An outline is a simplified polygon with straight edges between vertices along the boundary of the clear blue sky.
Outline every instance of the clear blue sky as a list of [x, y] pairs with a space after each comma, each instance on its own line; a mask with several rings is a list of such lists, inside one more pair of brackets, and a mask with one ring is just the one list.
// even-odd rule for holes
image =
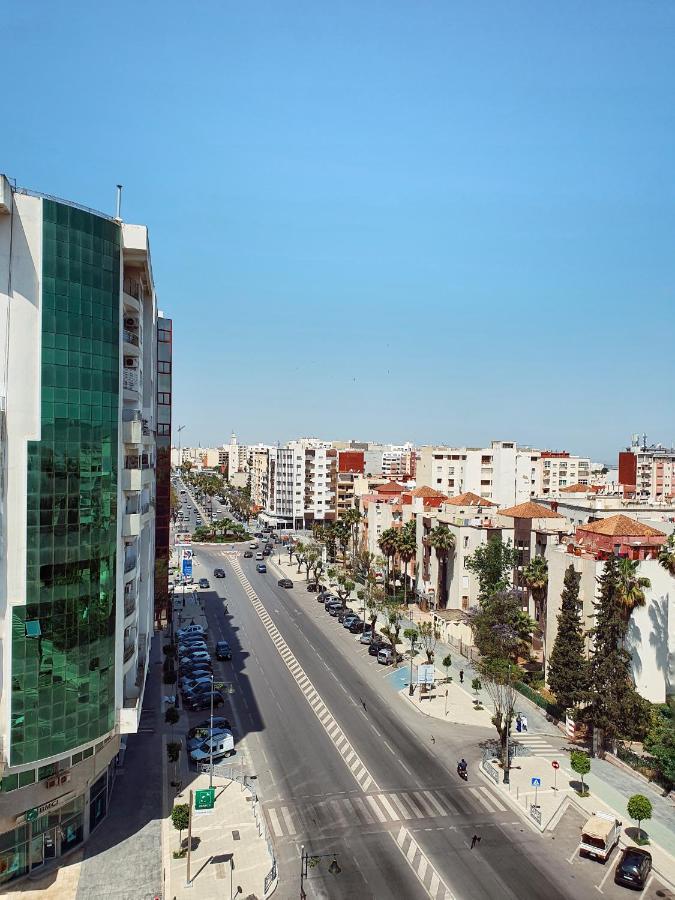
[[183, 443], [220, 443], [234, 428], [244, 441], [281, 441], [300, 435], [475, 444], [503, 437], [612, 459], [634, 430], [665, 442], [675, 438], [673, 415], [675, 290], [675, 4], [670, 0], [567, 2], [367, 2], [171, 2], [60, 3], [11, 0], [1, 16], [6, 92], [0, 148], [0, 167], [22, 184], [112, 212], [116, 181], [125, 185], [123, 217], [149, 225], [160, 305], [176, 321], [174, 423], [186, 424]]

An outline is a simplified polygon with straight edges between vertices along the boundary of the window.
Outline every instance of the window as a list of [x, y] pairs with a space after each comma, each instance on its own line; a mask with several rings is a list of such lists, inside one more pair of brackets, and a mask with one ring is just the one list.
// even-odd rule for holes
[[172, 334], [170, 330], [162, 329], [164, 328], [158, 328], [158, 341], [165, 343], [170, 343]]
[[171, 432], [171, 424], [157, 424], [157, 436], [170, 436]]
[[462, 608], [463, 610], [467, 610], [469, 605], [469, 597], [463, 594], [462, 599]]
[[165, 361], [158, 361], [158, 373], [163, 374], [171, 374], [171, 366], [172, 366], [171, 362]]
[[171, 405], [171, 394], [168, 392], [158, 392], [157, 396], [157, 400], [158, 404], [167, 405]]

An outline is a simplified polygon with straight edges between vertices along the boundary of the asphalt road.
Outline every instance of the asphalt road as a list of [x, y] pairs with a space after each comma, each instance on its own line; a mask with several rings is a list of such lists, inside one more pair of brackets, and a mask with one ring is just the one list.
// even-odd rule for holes
[[[526, 898], [553, 900], [594, 896], [598, 887], [611, 896], [616, 889], [604, 869], [568, 854], [569, 834], [558, 849], [555, 834], [539, 835], [495, 794], [477, 772], [480, 741], [493, 737], [492, 730], [446, 723], [425, 717], [398, 696], [390, 670], [378, 665], [356, 638], [326, 613], [299, 575], [294, 590], [279, 589], [273, 565], [265, 576], [256, 572], [254, 559], [242, 559], [244, 547], [202, 546], [196, 548], [195, 578], [208, 577], [212, 586], [205, 594], [212, 638], [226, 637], [233, 649], [233, 662], [224, 664], [223, 678], [234, 685], [235, 694], [230, 698], [242, 770], [257, 777], [266, 817], [279, 862], [278, 897], [299, 897], [301, 846], [317, 858], [318, 865], [309, 868], [304, 887], [309, 898], [440, 898], [466, 900]], [[469, 783], [459, 781], [455, 762], [463, 755], [469, 762]], [[334, 853], [341, 870], [336, 876], [327, 872]], [[215, 567], [225, 568], [227, 579], [213, 579]], [[474, 833], [482, 838], [472, 851], [470, 842]]]

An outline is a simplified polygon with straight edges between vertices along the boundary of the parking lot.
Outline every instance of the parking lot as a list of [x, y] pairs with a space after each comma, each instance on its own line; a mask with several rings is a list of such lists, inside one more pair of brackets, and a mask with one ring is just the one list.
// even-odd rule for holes
[[570, 879], [578, 883], [580, 888], [579, 896], [588, 897], [592, 889], [611, 900], [619, 900], [634, 897], [644, 900], [675, 900], [675, 894], [663, 885], [656, 875], [652, 874], [643, 890], [634, 890], [615, 884], [613, 878], [616, 867], [621, 857], [621, 848], [615, 848], [606, 864], [589, 859], [580, 857], [578, 851], [579, 837], [585, 818], [579, 813], [568, 809], [549, 839], [555, 842], [554, 852], [560, 857], [564, 857], [569, 865]]

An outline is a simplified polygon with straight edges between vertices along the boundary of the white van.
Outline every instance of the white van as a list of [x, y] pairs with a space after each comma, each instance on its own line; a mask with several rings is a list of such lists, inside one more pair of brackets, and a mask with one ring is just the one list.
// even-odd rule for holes
[[256, 561], [262, 561], [264, 558], [263, 553], [260, 551], [258, 551], [255, 557]]
[[579, 847], [579, 855], [596, 859], [605, 863], [609, 857], [614, 847], [618, 844], [623, 823], [613, 816], [602, 812], [595, 812], [583, 826]]
[[197, 763], [210, 763], [211, 759], [211, 751], [214, 764], [226, 757], [235, 755], [234, 739], [231, 731], [224, 731], [216, 735], [210, 740], [205, 741], [200, 747], [192, 751], [190, 755], [192, 760]]

